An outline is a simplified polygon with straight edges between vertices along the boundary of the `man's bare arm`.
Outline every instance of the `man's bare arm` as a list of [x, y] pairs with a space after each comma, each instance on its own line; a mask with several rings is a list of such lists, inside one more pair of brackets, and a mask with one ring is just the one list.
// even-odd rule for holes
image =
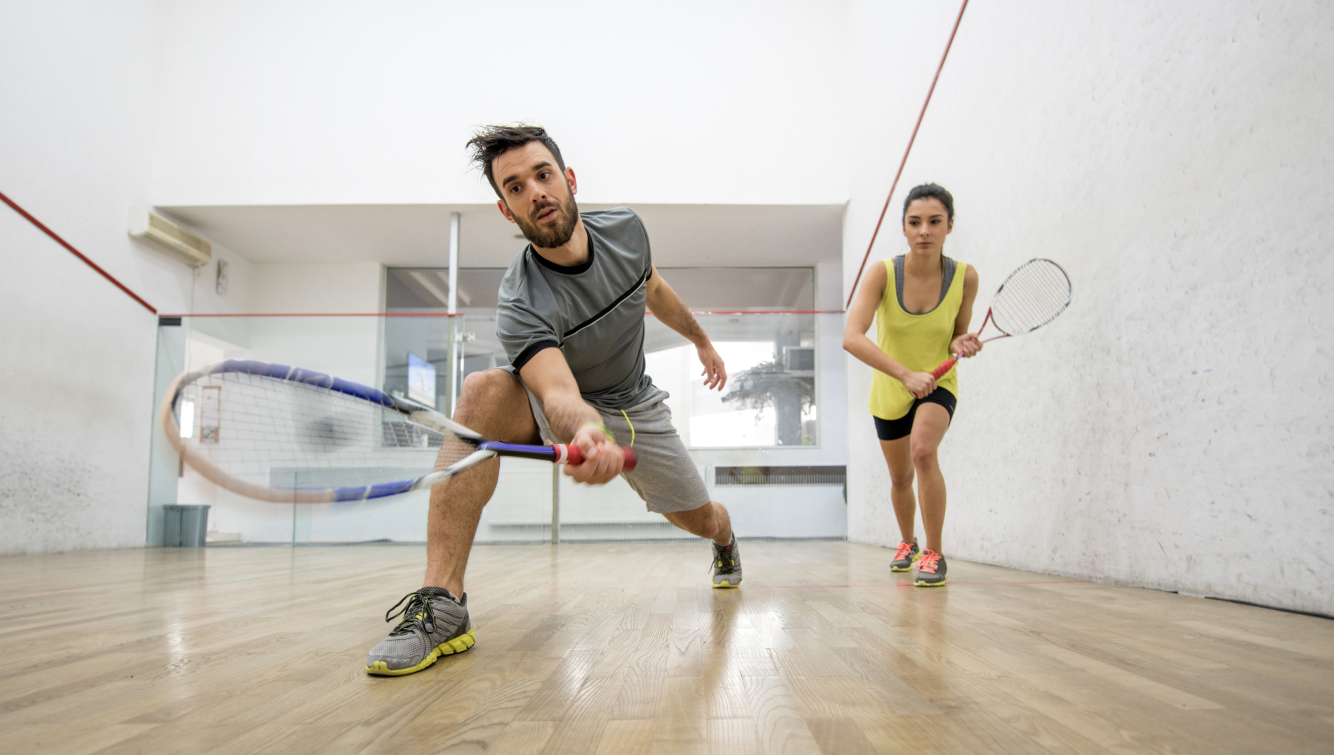
[[705, 384], [706, 388], [722, 390], [726, 383], [727, 376], [724, 364], [707, 335], [675, 292], [654, 267], [647, 285], [647, 301], [650, 311], [663, 323], [691, 341], [696, 347], [699, 358], [704, 368]]
[[523, 381], [540, 401], [552, 430], [560, 440], [577, 445], [585, 458], [585, 462], [577, 467], [567, 467], [566, 472], [578, 482], [601, 484], [609, 481], [621, 472], [623, 464], [623, 456], [616, 444], [604, 431], [603, 420], [597, 410], [583, 400], [576, 381], [562, 353], [556, 348], [547, 348], [538, 352], [519, 370]]

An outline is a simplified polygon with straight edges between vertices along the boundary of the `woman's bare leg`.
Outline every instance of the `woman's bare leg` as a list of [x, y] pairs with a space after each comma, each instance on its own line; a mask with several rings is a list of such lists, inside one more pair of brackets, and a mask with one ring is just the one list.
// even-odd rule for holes
[[917, 410], [912, 431], [909, 437], [911, 462], [918, 479], [918, 495], [926, 538], [926, 547], [942, 555], [942, 534], [946, 508], [946, 485], [937, 457], [938, 448], [946, 433], [950, 420], [949, 412], [942, 406], [932, 403], [922, 403]]
[[879, 441], [888, 466], [891, 478], [891, 499], [903, 542], [915, 542], [915, 522], [917, 503], [913, 488], [914, 470], [910, 449], [910, 436], [890, 441]]

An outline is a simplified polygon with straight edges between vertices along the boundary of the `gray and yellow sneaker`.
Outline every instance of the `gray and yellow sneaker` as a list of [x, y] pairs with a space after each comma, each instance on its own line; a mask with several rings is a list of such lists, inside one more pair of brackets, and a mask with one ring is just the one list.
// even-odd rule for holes
[[[436, 587], [425, 587], [406, 596], [386, 613], [386, 622], [398, 616], [404, 617], [387, 637], [369, 652], [366, 667], [368, 674], [390, 676], [411, 674], [429, 667], [441, 656], [463, 652], [474, 645], [475, 639], [466, 604], [466, 592], [460, 601], [447, 590]], [[406, 602], [405, 606], [397, 614], [393, 612]]]
[[893, 560], [891, 564], [891, 572], [905, 572], [911, 570], [912, 566], [921, 558], [922, 554], [920, 549], [916, 541], [901, 541], [898, 546]]
[[936, 587], [944, 585], [948, 579], [946, 563], [944, 557], [937, 552], [927, 548], [922, 551], [922, 555], [917, 564], [918, 571], [915, 581], [915, 586], [922, 587]]
[[716, 588], [738, 588], [742, 578], [742, 571], [737, 541], [733, 532], [729, 546], [719, 546], [713, 542], [712, 586]]

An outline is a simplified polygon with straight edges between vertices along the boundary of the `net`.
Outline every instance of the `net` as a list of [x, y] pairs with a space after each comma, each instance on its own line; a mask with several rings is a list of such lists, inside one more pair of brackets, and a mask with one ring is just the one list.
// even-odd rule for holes
[[198, 377], [180, 388], [174, 409], [182, 443], [227, 474], [254, 485], [287, 490], [351, 488], [413, 479], [461, 460], [476, 449], [444, 428], [423, 425], [399, 410], [325, 387], [243, 372], [219, 372]]
[[1017, 335], [1031, 331], [1051, 321], [1067, 307], [1071, 299], [1071, 284], [1063, 269], [1054, 262], [1044, 259], [1035, 259], [1026, 263], [1011, 274], [996, 295], [991, 308], [992, 321], [999, 330], [1010, 335]]

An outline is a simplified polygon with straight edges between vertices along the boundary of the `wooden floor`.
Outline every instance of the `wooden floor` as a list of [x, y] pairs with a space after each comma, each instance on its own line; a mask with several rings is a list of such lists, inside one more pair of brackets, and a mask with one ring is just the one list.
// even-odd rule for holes
[[0, 558], [0, 654], [9, 670], [0, 680], [0, 751], [7, 753], [428, 753], [743, 753], [1334, 752], [1334, 621], [1244, 606], [951, 561], [950, 586], [928, 591], [889, 571], [890, 551], [855, 544], [742, 542], [746, 580], [740, 590], [708, 589], [708, 548], [703, 543], [477, 547], [468, 584], [478, 645], [414, 676], [381, 679], [364, 674], [364, 654], [387, 632], [382, 613], [418, 584], [425, 556], [420, 546], [134, 550]]

